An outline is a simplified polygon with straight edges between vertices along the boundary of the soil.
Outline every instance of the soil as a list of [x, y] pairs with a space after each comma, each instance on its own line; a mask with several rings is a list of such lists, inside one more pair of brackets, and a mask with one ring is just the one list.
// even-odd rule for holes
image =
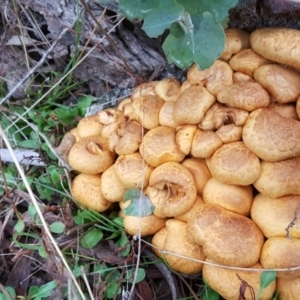
[[[76, 7], [76, 0], [18, 0], [18, 10], [14, 8], [12, 2], [0, 1], [0, 75], [5, 81], [8, 92], [12, 90], [28, 71], [26, 60], [32, 66], [36, 65], [39, 61], [43, 62], [13, 95], [12, 99], [23, 99], [26, 95], [25, 91], [31, 84], [33, 90], [35, 82], [47, 77], [50, 71], [62, 72], [77, 51], [87, 55], [74, 70], [74, 79], [86, 82], [82, 86], [82, 93], [99, 97], [109, 91], [123, 92], [122, 90], [130, 89], [143, 82], [173, 76], [180, 79], [184, 77], [184, 72], [168, 64], [161, 47], [164, 36], [154, 39], [149, 38], [141, 29], [141, 22], [120, 21], [122, 17], [118, 11], [116, 2], [112, 1], [104, 7], [96, 1], [81, 1], [80, 5]], [[36, 258], [34, 251], [14, 252], [12, 257], [1, 255], [10, 253], [10, 241], [15, 223], [10, 221], [6, 223], [0, 246], [0, 284], [15, 287], [18, 294], [24, 295], [29, 286], [35, 285], [39, 286], [51, 280], [53, 273], [58, 281], [59, 277], [64, 285], [65, 276], [57, 266], [55, 255], [50, 256], [48, 263], [41, 268], [32, 264], [32, 258]], [[268, 0], [259, 1], [251, 0], [240, 0], [237, 6], [230, 11], [229, 26], [241, 28], [250, 31], [262, 27], [287, 27], [300, 29], [300, 5], [298, 1]], [[193, 279], [174, 275], [169, 271], [156, 266], [147, 269], [147, 278], [138, 284], [134, 299], [171, 299], [185, 295], [185, 291], [192, 289], [199, 289], [198, 282]], [[102, 241], [92, 252], [80, 248], [82, 255], [90, 256], [116, 266], [122, 263], [114, 246]], [[63, 212], [54, 208], [46, 213], [49, 220], [71, 219], [70, 211], [66, 207]], [[18, 20], [23, 21], [22, 34], [26, 39], [26, 55], [18, 38], [20, 34]], [[75, 28], [78, 12], [82, 21], [80, 35], [77, 37]], [[73, 237], [65, 236], [60, 238], [62, 244], [71, 242]], [[52, 51], [45, 56], [51, 44], [57, 42]], [[51, 299], [60, 299], [61, 295], [55, 294]], [[68, 29], [62, 37], [61, 34], [66, 27]], [[0, 230], [4, 221], [0, 218]], [[13, 199], [4, 199], [8, 204]], [[136, 260], [133, 253], [131, 259]], [[68, 225], [72, 228], [72, 222]], [[28, 276], [34, 272], [34, 276]]]

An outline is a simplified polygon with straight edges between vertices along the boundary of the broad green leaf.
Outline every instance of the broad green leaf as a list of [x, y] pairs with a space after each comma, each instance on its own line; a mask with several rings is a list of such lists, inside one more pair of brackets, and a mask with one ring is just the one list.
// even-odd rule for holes
[[116, 241], [115, 245], [119, 248], [126, 246], [126, 249], [124, 251], [120, 252], [120, 255], [123, 257], [127, 257], [129, 253], [131, 248], [130, 245], [127, 235], [123, 232], [122, 231], [120, 238]]
[[35, 205], [32, 203], [30, 203], [28, 209], [28, 213], [31, 218], [33, 218], [37, 213], [37, 211]]
[[29, 139], [25, 140], [17, 142], [18, 147], [25, 148], [34, 149], [38, 149], [39, 147], [38, 141], [36, 140]]
[[53, 222], [49, 227], [51, 232], [56, 233], [63, 233], [65, 230], [65, 224], [61, 222], [57, 221], [58, 222]]
[[103, 237], [103, 231], [96, 227], [92, 229], [85, 234], [84, 235], [81, 239], [81, 245], [85, 248], [87, 249], [92, 248], [97, 245], [97, 244]]
[[[126, 282], [133, 283], [134, 275], [135, 275], [135, 271], [136, 270], [130, 269], [126, 272], [125, 277], [123, 280], [123, 282]], [[139, 283], [140, 282], [144, 279], [146, 274], [144, 269], [142, 268], [138, 268], [137, 277], [135, 283]]]
[[211, 12], [213, 15], [214, 19], [216, 23], [221, 23], [228, 15], [228, 11], [232, 8], [236, 6], [238, 2], [238, 0], [200, 0], [202, 1], [196, 0], [177, 0], [177, 3], [183, 6], [191, 15], [195, 15], [201, 13], [207, 12]]
[[144, 216], [151, 215], [153, 212], [155, 207], [154, 207], [149, 198], [145, 195], [139, 190], [137, 189], [132, 188], [127, 190], [126, 191], [123, 196], [123, 202], [131, 201], [129, 205], [126, 208], [122, 209], [122, 210], [125, 215], [138, 216], [142, 217]]
[[256, 299], [259, 299], [261, 294], [262, 294], [263, 290], [269, 286], [272, 282], [276, 280], [276, 271], [264, 271], [261, 273], [260, 280], [260, 287], [258, 293], [256, 297]]
[[44, 245], [41, 245], [38, 250], [39, 255], [44, 258], [46, 258], [48, 255], [48, 253], [47, 253], [45, 248]]
[[79, 114], [79, 111], [77, 107], [71, 107], [71, 108], [66, 106], [65, 108], [58, 108], [54, 111], [57, 118], [64, 122], [68, 124], [71, 124], [74, 120]]
[[166, 39], [163, 45], [163, 49], [167, 56], [169, 63], [174, 63], [180, 68], [185, 69], [189, 67], [194, 61], [200, 69], [205, 69], [211, 66], [218, 57], [219, 57], [223, 50], [225, 42], [225, 36], [224, 31], [221, 25], [214, 22], [212, 14], [208, 12], [204, 12], [203, 15], [193, 16], [191, 19], [194, 25], [194, 29], [186, 34], [182, 29], [180, 35], [180, 27], [178, 24], [174, 24], [171, 28], [170, 34]]
[[15, 224], [14, 229], [16, 232], [22, 232], [24, 230], [25, 226], [24, 221], [22, 219], [18, 219], [17, 223]]
[[33, 294], [34, 298], [35, 297], [45, 298], [51, 296], [51, 293], [52, 291], [57, 285], [56, 281], [51, 281], [43, 285], [38, 289], [37, 293]]
[[105, 292], [105, 294], [108, 299], [112, 299], [113, 298], [117, 295], [121, 293], [121, 288], [120, 288], [118, 283], [117, 282], [113, 282], [115, 283], [110, 284], [107, 288]]
[[132, 21], [135, 20], [143, 20], [151, 10], [159, 6], [160, 0], [119, 0], [119, 8], [122, 14], [128, 19]]
[[182, 18], [183, 8], [175, 3], [175, 0], [161, 0], [159, 7], [150, 11], [145, 18], [144, 23], [142, 29], [146, 32], [149, 37], [156, 37], [160, 35], [167, 29], [175, 22], [180, 20]]
[[9, 300], [14, 299], [16, 298], [16, 294], [15, 289], [9, 286], [7, 287], [5, 287], [5, 289], [10, 296], [10, 299], [8, 296], [7, 297], [5, 293], [0, 293], [0, 300]]

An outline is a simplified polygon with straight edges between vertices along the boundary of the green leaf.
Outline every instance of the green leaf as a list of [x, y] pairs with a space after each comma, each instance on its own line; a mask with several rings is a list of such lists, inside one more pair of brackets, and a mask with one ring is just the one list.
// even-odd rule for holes
[[219, 294], [215, 291], [204, 281], [205, 285], [205, 291], [204, 300], [218, 300], [219, 298]]
[[178, 24], [174, 24], [171, 28], [170, 34], [166, 39], [163, 45], [163, 49], [167, 56], [169, 63], [174, 63], [180, 68], [185, 69], [189, 67], [194, 61], [200, 69], [205, 69], [211, 66], [220, 55], [224, 49], [225, 39], [224, 31], [221, 25], [214, 22], [212, 14], [208, 12], [204, 12], [203, 15], [192, 16], [191, 20], [194, 25], [194, 29], [186, 33], [182, 30]]
[[117, 282], [113, 282], [115, 283], [110, 284], [107, 288], [105, 292], [105, 294], [108, 299], [112, 299], [113, 298], [117, 295], [121, 293], [121, 288], [120, 288], [118, 283]]
[[125, 215], [138, 216], [142, 217], [144, 216], [151, 215], [153, 212], [155, 207], [154, 207], [149, 198], [145, 195], [139, 190], [137, 189], [132, 188], [127, 190], [126, 191], [123, 196], [123, 202], [126, 202], [130, 200], [131, 202], [128, 207], [127, 207], [123, 209], [122, 210]]
[[88, 249], [92, 248], [97, 245], [97, 244], [103, 237], [103, 231], [98, 228], [93, 228], [84, 235], [81, 240], [81, 244], [84, 248]]
[[30, 203], [28, 209], [28, 213], [31, 218], [33, 218], [37, 213], [37, 211], [35, 205], [32, 203]]
[[47, 283], [38, 288], [38, 291], [34, 294], [32, 295], [35, 297], [45, 298], [51, 296], [51, 293], [52, 291], [57, 285], [56, 281], [51, 281]]
[[214, 19], [216, 23], [220, 23], [227, 17], [228, 13], [229, 10], [237, 5], [238, 1], [239, 0], [202, 0], [200, 3], [199, 0], [177, 0], [177, 3], [183, 6], [191, 15], [196, 14], [202, 13], [207, 11], [212, 13], [214, 17]]
[[161, 0], [158, 8], [151, 10], [145, 18], [144, 23], [142, 29], [146, 32], [149, 37], [156, 37], [160, 35], [174, 23], [182, 18], [183, 8], [175, 3], [175, 0]]
[[38, 248], [38, 252], [39, 254], [42, 258], [46, 258], [48, 255], [48, 253], [47, 253], [45, 248], [44, 245], [42, 245]]
[[[134, 276], [135, 270], [131, 269], [130, 269], [126, 272], [125, 277], [123, 280], [123, 282], [126, 282], [133, 283]], [[138, 268], [137, 277], [135, 283], [139, 283], [140, 282], [145, 278], [146, 274], [144, 269], [142, 268]]]
[[16, 232], [22, 232], [24, 229], [25, 228], [25, 224], [23, 220], [22, 219], [18, 219], [17, 223], [15, 224], [14, 229]]
[[160, 0], [119, 0], [119, 9], [124, 16], [128, 19], [132, 21], [135, 20], [143, 20], [152, 9], [158, 7]]
[[75, 107], [71, 107], [71, 108], [66, 106], [65, 108], [59, 108], [55, 109], [55, 114], [57, 118], [64, 122], [68, 124], [71, 124], [75, 119], [78, 116], [79, 112], [77, 106]]
[[116, 241], [115, 245], [119, 248], [126, 246], [126, 249], [124, 251], [120, 252], [120, 255], [123, 257], [127, 257], [129, 253], [131, 248], [130, 245], [127, 235], [123, 232], [122, 231], [120, 238]]
[[83, 117], [84, 116], [85, 116], [87, 110], [90, 106], [92, 102], [92, 96], [90, 95], [86, 95], [88, 96], [81, 97], [79, 98], [77, 106], [79, 111], [79, 115]]
[[256, 299], [259, 299], [264, 289], [269, 286], [272, 282], [276, 280], [276, 271], [263, 271], [260, 277], [260, 287], [258, 293], [256, 297]]
[[37, 149], [39, 148], [39, 145], [37, 140], [28, 139], [26, 140], [25, 140], [17, 142], [17, 146], [22, 148]]
[[65, 230], [65, 224], [61, 222], [57, 221], [58, 222], [53, 222], [49, 227], [51, 232], [56, 233], [63, 233]]

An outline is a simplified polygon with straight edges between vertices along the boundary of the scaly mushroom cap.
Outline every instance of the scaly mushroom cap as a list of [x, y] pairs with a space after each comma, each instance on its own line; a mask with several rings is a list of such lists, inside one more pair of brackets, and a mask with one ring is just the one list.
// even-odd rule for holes
[[[300, 239], [291, 239], [284, 237], [270, 237], [264, 244], [261, 253], [260, 261], [263, 267], [267, 269], [285, 269], [300, 266]], [[300, 276], [300, 269], [292, 271], [277, 271], [277, 277], [288, 278], [296, 278]]]
[[138, 122], [134, 120], [128, 120], [124, 119], [124, 120], [110, 136], [109, 138], [109, 148], [114, 151], [119, 155], [131, 154], [137, 151], [142, 141], [143, 135], [143, 129], [142, 125]]
[[111, 206], [111, 202], [106, 200], [101, 192], [101, 175], [97, 174], [93, 175], [80, 173], [72, 182], [71, 190], [72, 190], [73, 197], [85, 206], [89, 208], [97, 211], [102, 212], [106, 210]]
[[233, 81], [234, 83], [245, 82], [254, 82], [254, 79], [250, 76], [241, 72], [235, 72], [233, 75]]
[[153, 215], [144, 216], [140, 218], [136, 216], [133, 216], [125, 215], [124, 220], [124, 227], [127, 233], [131, 235], [135, 235], [139, 233], [139, 227], [141, 228], [140, 231], [142, 237], [152, 235], [156, 233], [158, 231], [165, 226], [166, 220]]
[[214, 128], [217, 129], [224, 125], [233, 124], [237, 126], [243, 126], [245, 123], [249, 115], [249, 113], [245, 110], [237, 108], [229, 107], [223, 107], [219, 106], [219, 108], [215, 110], [213, 116], [213, 120]]
[[214, 123], [214, 114], [218, 109], [220, 106], [219, 102], [215, 102], [206, 112], [202, 120], [198, 125], [198, 128], [202, 130], [214, 130], [216, 129]]
[[131, 118], [136, 120], [141, 123], [143, 127], [147, 129], [151, 129], [156, 127], [159, 126], [159, 114], [160, 110], [164, 103], [164, 101], [158, 97], [156, 96], [148, 95], [146, 96], [140, 97], [136, 99], [132, 102], [132, 108], [133, 112], [132, 113]]
[[276, 62], [296, 68], [300, 69], [300, 63], [299, 59], [300, 53], [300, 34], [299, 30], [287, 28], [260, 28], [252, 32], [250, 36], [250, 43], [253, 50], [266, 58]]
[[[242, 280], [246, 282], [248, 286], [250, 286], [253, 290], [255, 298], [258, 296], [258, 292], [260, 288], [260, 278], [264, 269], [259, 262], [248, 268], [262, 269], [262, 271], [241, 270], [237, 270], [218, 267], [208, 264], [204, 264], [202, 271], [203, 278], [208, 285], [220, 295], [225, 299], [231, 299], [233, 300], [240, 299], [241, 291], [245, 291], [245, 293], [242, 293], [244, 299], [254, 299], [250, 289], [245, 287], [242, 289]], [[263, 290], [259, 298], [261, 300], [267, 300], [271, 299], [275, 291], [276, 285], [276, 280], [271, 283], [265, 288]], [[206, 262], [211, 263], [215, 263], [207, 257]], [[295, 299], [293, 298], [284, 298], [287, 299]]]
[[210, 178], [204, 187], [203, 194], [203, 199], [205, 203], [210, 204], [215, 204], [220, 206], [223, 208], [231, 211], [245, 216], [249, 216], [253, 199], [253, 194], [251, 185], [245, 186], [233, 185], [220, 182], [214, 178]]
[[164, 227], [157, 231], [152, 238], [151, 244], [153, 245], [152, 250], [159, 258], [163, 258], [163, 254], [161, 254], [161, 250], [165, 249], [163, 248], [165, 240], [166, 239], [167, 231], [166, 227]]
[[202, 86], [191, 86], [185, 90], [180, 94], [179, 98], [175, 104], [173, 115], [174, 120], [177, 124], [182, 125], [186, 125], [190, 124], [192, 125], [200, 123], [202, 120], [206, 111], [213, 105], [216, 99], [211, 93], [209, 93], [207, 89]]
[[[287, 233], [292, 238], [300, 238], [300, 226], [299, 222], [294, 222], [293, 226], [291, 223], [297, 216], [300, 205], [300, 196], [290, 195], [278, 198], [272, 198], [259, 194], [254, 198], [251, 210], [251, 217], [267, 238], [274, 237], [286, 237]], [[288, 229], [286, 228], [291, 225]]]
[[281, 116], [285, 118], [291, 118], [289, 119], [299, 120], [296, 108], [294, 104], [293, 103], [285, 104], [280, 104], [275, 102], [271, 102], [268, 108], [269, 109], [275, 112]]
[[270, 64], [259, 67], [255, 72], [254, 75], [255, 80], [263, 86], [270, 94], [276, 102], [281, 103], [286, 103], [296, 101], [300, 94], [300, 74], [294, 70], [286, 67], [275, 64]]
[[81, 173], [90, 174], [95, 174], [100, 173], [106, 170], [109, 166], [113, 164], [115, 156], [115, 153], [109, 150], [107, 140], [99, 136], [91, 136], [82, 139], [73, 146], [70, 151], [68, 158], [69, 163], [72, 168], [77, 171]]
[[192, 217], [195, 212], [196, 211], [204, 205], [205, 205], [204, 200], [203, 202], [202, 196], [198, 195], [197, 196], [194, 205], [185, 213], [181, 215], [177, 216], [174, 216], [175, 219], [182, 221], [187, 223]]
[[166, 234], [165, 239], [163, 245], [163, 249], [179, 255], [194, 259], [194, 260], [191, 260], [176, 256], [172, 254], [164, 254], [163, 256], [166, 260], [171, 268], [179, 272], [186, 274], [194, 274], [199, 273], [202, 269], [203, 264], [194, 261], [196, 259], [204, 261], [205, 257], [201, 247], [190, 242], [187, 237], [186, 229], [187, 223], [178, 220], [172, 219], [166, 222]]
[[199, 129], [197, 129], [194, 135], [191, 151], [192, 156], [200, 158], [207, 158], [211, 156], [215, 151], [223, 145], [222, 141], [221, 140], [217, 134], [213, 131], [203, 131]]
[[276, 162], [271, 162], [261, 161], [261, 173], [258, 179], [254, 183], [255, 188], [261, 193], [266, 196], [270, 197], [275, 198], [291, 194], [295, 194], [300, 195], [300, 156]]
[[217, 97], [218, 101], [227, 105], [230, 107], [240, 108], [249, 111], [253, 111], [258, 108], [263, 108], [268, 106], [270, 102], [270, 97], [268, 93], [259, 83], [255, 82], [238, 82], [240, 83], [235, 83], [225, 88], [218, 93]]
[[161, 108], [159, 114], [159, 124], [162, 126], [168, 126], [174, 128], [175, 128], [179, 125], [174, 121], [173, 116], [173, 114], [175, 106], [175, 102], [165, 102]]
[[144, 163], [142, 156], [138, 153], [132, 153], [134, 154], [120, 155], [114, 163], [114, 170], [117, 177], [120, 183], [126, 188], [134, 188], [132, 187], [138, 188], [147, 187], [152, 170], [153, 172], [153, 167], [149, 166], [145, 161]]
[[115, 173], [114, 169], [114, 165], [112, 165], [102, 173], [101, 184], [101, 191], [103, 195], [108, 201], [113, 202], [117, 202], [121, 201], [126, 190], [126, 189], [119, 181]]
[[103, 124], [101, 124], [97, 114], [96, 115], [92, 115], [84, 118], [80, 120], [77, 126], [77, 132], [79, 137], [82, 138], [89, 136], [100, 135], [101, 131], [103, 127]]
[[298, 277], [294, 279], [286, 278], [277, 278], [276, 281], [276, 291], [279, 292], [280, 298], [281, 299], [297, 299], [298, 296], [299, 298], [300, 292], [300, 277]]
[[242, 139], [242, 126], [237, 126], [233, 124], [227, 124], [229, 125], [224, 125], [219, 128], [216, 132], [216, 133], [222, 142], [223, 143], [230, 143], [234, 142], [239, 141]]
[[159, 81], [155, 87], [155, 92], [162, 100], [167, 101], [175, 102], [178, 98], [181, 90], [181, 85], [180, 81], [176, 78], [166, 78], [164, 79]]
[[237, 53], [244, 49], [246, 49], [250, 47], [250, 36], [247, 32], [237, 28], [229, 28], [225, 30], [226, 40], [225, 44], [225, 48], [222, 54], [221, 53], [220, 59], [227, 61], [230, 59], [232, 55]]
[[192, 145], [193, 138], [197, 127], [196, 125], [181, 125], [176, 128], [176, 130], [175, 141], [180, 151], [186, 155], [187, 155], [190, 153]]
[[292, 119], [287, 119], [280, 116], [280, 115], [269, 109], [258, 109], [250, 114], [243, 128], [243, 140], [246, 146], [260, 158], [267, 161], [278, 161], [292, 157], [299, 156], [300, 154], [300, 122]]
[[176, 162], [167, 162], [155, 168], [151, 174], [148, 187], [145, 190], [145, 194], [148, 196], [155, 207], [154, 214], [157, 216], [162, 218], [167, 217], [171, 217], [183, 214], [189, 210], [194, 204], [197, 195], [196, 186], [192, 174], [182, 165]]
[[211, 175], [208, 169], [205, 159], [201, 158], [186, 158], [181, 164], [190, 171], [195, 181], [197, 192], [197, 194], [202, 195], [202, 194], [204, 187], [207, 182], [211, 177]]
[[159, 81], [150, 81], [152, 82], [143, 83], [138, 86], [132, 91], [131, 96], [131, 100], [134, 101], [138, 98], [150, 95], [152, 96], [156, 96], [155, 90], [155, 86], [157, 85]]
[[209, 68], [204, 70], [199, 70], [196, 64], [192, 65], [188, 71], [187, 76], [187, 80], [193, 85], [198, 85], [205, 86], [211, 94], [216, 96], [218, 92], [227, 86], [231, 85], [233, 82], [232, 76], [233, 72], [229, 65], [225, 62], [220, 60], [216, 60], [213, 65]]
[[191, 240], [193, 242], [203, 247], [203, 251], [205, 256], [218, 263], [223, 265], [241, 267], [249, 267], [258, 262], [260, 254], [264, 241], [264, 236], [254, 222], [250, 219], [244, 216], [226, 210], [217, 205], [205, 204], [202, 208], [198, 209], [193, 216], [188, 222], [187, 230], [188, 236]]
[[213, 177], [222, 182], [229, 184], [242, 185], [244, 186], [252, 184], [258, 178], [260, 174], [260, 163], [258, 157], [252, 152], [247, 148], [242, 141], [222, 145], [219, 149], [215, 151], [211, 158], [208, 158], [206, 161], [209, 169]]
[[244, 49], [232, 57], [230, 61], [229, 62], [230, 67], [234, 70], [238, 72], [241, 72], [250, 76], [253, 77], [254, 75], [255, 70], [261, 66], [266, 64], [270, 61], [267, 59], [255, 52], [251, 49]]
[[170, 127], [164, 126], [159, 126], [150, 130], [144, 135], [143, 140], [139, 148], [140, 153], [148, 164], [151, 166], [156, 167], [166, 162], [173, 161], [180, 162], [184, 159], [185, 155], [181, 152], [176, 144], [175, 139], [175, 129]]

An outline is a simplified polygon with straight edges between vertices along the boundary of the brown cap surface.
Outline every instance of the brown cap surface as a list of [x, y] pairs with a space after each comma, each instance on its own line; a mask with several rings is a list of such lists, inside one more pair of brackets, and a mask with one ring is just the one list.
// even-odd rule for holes
[[212, 176], [221, 182], [229, 184], [241, 185], [245, 186], [253, 183], [259, 177], [260, 173], [260, 163], [258, 157], [246, 147], [244, 143], [240, 141], [232, 143], [223, 145], [218, 149], [214, 153], [211, 158], [207, 158], [207, 164]]
[[250, 114], [243, 128], [243, 140], [246, 146], [260, 158], [267, 161], [278, 161], [300, 155], [300, 122], [296, 120], [284, 118], [270, 109], [257, 109]]
[[244, 216], [226, 210], [217, 205], [205, 204], [202, 208], [198, 209], [190, 220], [189, 219], [187, 230], [189, 238], [195, 243], [202, 246], [204, 254], [209, 258], [220, 264], [239, 267], [249, 267], [258, 262], [260, 254], [264, 241], [264, 237], [261, 231], [252, 220]]

